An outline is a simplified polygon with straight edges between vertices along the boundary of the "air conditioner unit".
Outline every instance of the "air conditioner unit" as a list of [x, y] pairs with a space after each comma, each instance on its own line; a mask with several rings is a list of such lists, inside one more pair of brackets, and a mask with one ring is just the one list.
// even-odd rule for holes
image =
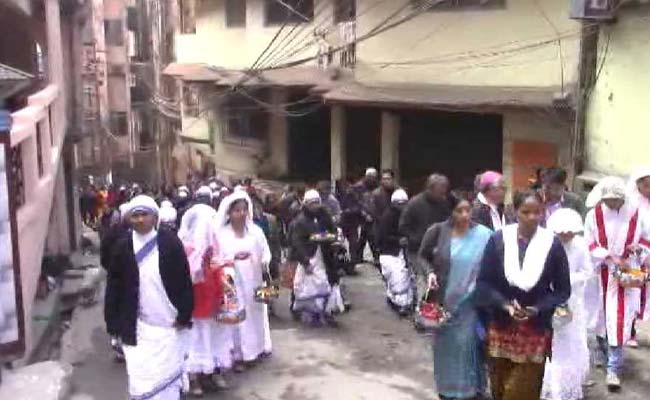
[[576, 19], [588, 20], [605, 21], [615, 19], [617, 11], [622, 0], [570, 0], [570, 8], [571, 6], [570, 14], [571, 18]]

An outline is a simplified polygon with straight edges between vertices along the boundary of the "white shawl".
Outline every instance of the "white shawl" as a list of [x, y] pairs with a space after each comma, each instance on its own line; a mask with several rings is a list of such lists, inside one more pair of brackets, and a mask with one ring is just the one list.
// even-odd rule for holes
[[511, 286], [516, 287], [527, 292], [531, 290], [537, 283], [541, 277], [548, 254], [553, 243], [554, 237], [553, 233], [545, 228], [539, 227], [528, 245], [522, 266], [519, 260], [518, 229], [518, 224], [514, 224], [503, 227], [504, 255], [504, 270], [505, 276]]
[[210, 206], [203, 204], [196, 204], [189, 209], [183, 216], [178, 234], [179, 238], [183, 242], [190, 267], [190, 272], [193, 283], [198, 283], [204, 281], [203, 266], [203, 259], [208, 248], [212, 248], [215, 256], [218, 250], [217, 235], [217, 212]]

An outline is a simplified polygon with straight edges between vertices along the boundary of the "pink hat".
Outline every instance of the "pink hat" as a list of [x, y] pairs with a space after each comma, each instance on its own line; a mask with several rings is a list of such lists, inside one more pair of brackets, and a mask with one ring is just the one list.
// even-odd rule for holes
[[480, 179], [479, 186], [480, 192], [485, 190], [502, 179], [502, 174], [494, 171], [487, 171], [482, 173]]

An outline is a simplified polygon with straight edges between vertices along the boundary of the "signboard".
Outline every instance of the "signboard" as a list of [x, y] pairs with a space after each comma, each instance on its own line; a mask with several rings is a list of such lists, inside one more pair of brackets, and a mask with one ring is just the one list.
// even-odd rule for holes
[[24, 319], [20, 279], [17, 227], [16, 222], [16, 212], [10, 191], [12, 180], [10, 156], [10, 139], [8, 119], [8, 115], [0, 109], [0, 360], [8, 360], [22, 356], [25, 350]]

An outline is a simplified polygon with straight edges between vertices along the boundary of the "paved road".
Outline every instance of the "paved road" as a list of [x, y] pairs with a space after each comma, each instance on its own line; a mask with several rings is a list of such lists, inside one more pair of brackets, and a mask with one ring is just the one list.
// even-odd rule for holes
[[[303, 327], [291, 321], [285, 299], [278, 309], [279, 318], [272, 319], [274, 351], [273, 357], [257, 368], [232, 378], [233, 389], [204, 398], [208, 399], [241, 400], [357, 400], [372, 399], [413, 400], [437, 398], [433, 386], [430, 346], [426, 339], [415, 334], [409, 324], [396, 318], [386, 307], [380, 280], [372, 267], [364, 267], [361, 276], [348, 279], [351, 297], [355, 307], [352, 312], [340, 318], [341, 328], [316, 329]], [[75, 316], [63, 350], [63, 358], [76, 364], [73, 379], [74, 391], [73, 400], [112, 400], [125, 398], [126, 379], [123, 366], [110, 361], [110, 353], [102, 325], [101, 306], [80, 310]], [[602, 385], [602, 372], [594, 375], [600, 383], [589, 391], [588, 399], [607, 399], [636, 400], [646, 399], [650, 389], [650, 353], [647, 349], [630, 352], [631, 368], [626, 377], [628, 384], [622, 394], [607, 396]]]

